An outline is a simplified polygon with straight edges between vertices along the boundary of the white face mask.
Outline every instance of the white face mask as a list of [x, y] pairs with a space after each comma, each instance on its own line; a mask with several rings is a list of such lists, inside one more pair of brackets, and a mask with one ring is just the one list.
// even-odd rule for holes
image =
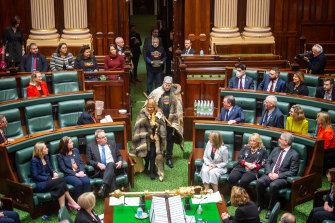
[[154, 43], [153, 45], [156, 49], [158, 46], [158, 44]]
[[243, 75], [243, 73], [238, 71], [236, 73], [236, 77], [241, 78]]

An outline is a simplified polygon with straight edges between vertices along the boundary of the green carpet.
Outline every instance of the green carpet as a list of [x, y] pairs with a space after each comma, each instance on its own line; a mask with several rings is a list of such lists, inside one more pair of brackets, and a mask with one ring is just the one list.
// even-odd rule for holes
[[[157, 177], [155, 181], [150, 180], [149, 174], [141, 173], [135, 175], [135, 187], [129, 189], [132, 191], [142, 191], [146, 190], [153, 191], [163, 191], [169, 189], [175, 189], [183, 186], [187, 186], [187, 178], [188, 168], [187, 159], [183, 159], [183, 154], [179, 147], [175, 145], [173, 153], [173, 162], [175, 167], [171, 169], [165, 164], [165, 178], [163, 182], [160, 182]], [[132, 115], [132, 126], [134, 126], [137, 114], [144, 104], [145, 98], [142, 92], [146, 92], [147, 86], [146, 70], [144, 61], [142, 56], [141, 56], [138, 69], [138, 78], [143, 82], [131, 83], [131, 93]], [[143, 15], [139, 16], [131, 16], [131, 24], [135, 25], [142, 38], [142, 44], [144, 42], [145, 37], [150, 35], [150, 31], [155, 25], [155, 16], [151, 15]], [[306, 222], [306, 220], [312, 207], [312, 200], [294, 208], [293, 213], [297, 218], [297, 222], [300, 223]], [[32, 220], [28, 213], [15, 209], [19, 214], [22, 223], [35, 222], [46, 222], [39, 218]], [[104, 199], [97, 199], [97, 201], [95, 209], [98, 214], [102, 214], [104, 209]], [[188, 154], [192, 151], [192, 142], [184, 142], [185, 153]], [[321, 189], [327, 189], [330, 187], [325, 176], [323, 179], [323, 184]], [[52, 222], [57, 222], [57, 210], [54, 210], [54, 214], [51, 214]], [[236, 208], [234, 207], [229, 207], [228, 210], [230, 215], [234, 215]], [[265, 220], [266, 211], [264, 209], [261, 214], [261, 219]], [[77, 211], [69, 211], [74, 220]], [[128, 149], [132, 143], [128, 142]], [[285, 212], [281, 211], [279, 215], [280, 216]], [[185, 131], [192, 131], [189, 129], [185, 129]], [[228, 200], [228, 197], [224, 198]]]

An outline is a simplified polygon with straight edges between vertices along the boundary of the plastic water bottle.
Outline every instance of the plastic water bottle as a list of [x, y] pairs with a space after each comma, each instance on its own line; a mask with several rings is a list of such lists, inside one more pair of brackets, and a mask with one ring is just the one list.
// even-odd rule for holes
[[143, 209], [139, 206], [137, 210], [137, 214], [138, 218], [142, 218], [143, 216]]
[[212, 105], [208, 100], [208, 115], [211, 116], [212, 116], [213, 110]]
[[197, 102], [198, 101], [194, 100], [194, 110], [197, 111]]
[[202, 209], [201, 205], [199, 205], [197, 211], [197, 222], [202, 222], [203, 219], [202, 216], [203, 209]]
[[206, 99], [204, 102], [204, 115], [208, 115], [208, 105]]
[[200, 56], [203, 56], [204, 54], [204, 52], [202, 48], [201, 48], [200, 52]]
[[204, 102], [205, 101], [201, 100], [201, 106], [200, 104], [201, 110], [200, 111], [200, 115], [204, 115]]
[[212, 99], [211, 102], [211, 106], [210, 104], [211, 110], [211, 116], [213, 116], [214, 112], [214, 103]]
[[197, 115], [199, 115], [201, 110], [201, 106], [200, 108], [201, 105], [200, 100], [198, 100], [197, 105]]

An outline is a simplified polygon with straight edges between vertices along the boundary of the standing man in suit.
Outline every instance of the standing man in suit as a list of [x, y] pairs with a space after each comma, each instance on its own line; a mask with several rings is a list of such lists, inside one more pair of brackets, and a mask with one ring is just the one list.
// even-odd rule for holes
[[7, 138], [5, 133], [4, 130], [6, 127], [7, 129], [7, 121], [5, 115], [1, 114], [0, 114], [0, 144], [6, 142], [6, 141], [11, 142], [13, 141], [13, 139], [9, 139]]
[[235, 99], [232, 95], [228, 95], [224, 97], [223, 102], [223, 107], [219, 116], [217, 119], [217, 121], [228, 121], [228, 124], [232, 124], [245, 121], [245, 117], [242, 108], [236, 105], [235, 104]]
[[281, 92], [285, 93], [286, 91], [286, 82], [283, 80], [279, 78], [280, 71], [279, 68], [275, 67], [270, 70], [270, 74], [265, 76], [263, 80], [259, 85], [257, 89], [258, 90], [273, 92]]
[[317, 98], [321, 98], [322, 99], [335, 101], [335, 94], [334, 83], [334, 79], [328, 77], [323, 80], [323, 87], [318, 87], [316, 91], [315, 97]]
[[184, 44], [185, 47], [183, 51], [182, 50], [182, 54], [186, 54], [187, 55], [191, 54], [191, 55], [195, 54], [199, 54], [191, 47], [192, 45], [192, 43], [190, 39], [185, 39]]
[[277, 106], [277, 99], [275, 96], [271, 95], [269, 96], [267, 96], [264, 102], [264, 110], [263, 110], [261, 119], [258, 121], [258, 125], [275, 127], [280, 128], [284, 128], [284, 117], [282, 113], [278, 107]]
[[158, 28], [153, 28], [151, 32], [151, 36], [145, 38], [144, 44], [143, 47], [143, 57], [145, 62], [147, 60], [145, 59], [148, 49], [152, 46], [154, 37], [159, 39], [159, 46], [163, 47], [162, 39], [159, 37], [158, 36], [159, 32]]
[[237, 72], [236, 71], [236, 76], [231, 78], [229, 81], [228, 86], [228, 88], [245, 89], [249, 89], [254, 90], [254, 83], [253, 78], [249, 77], [245, 75], [246, 71], [246, 65], [244, 64], [238, 64], [236, 68]]
[[287, 132], [281, 134], [279, 141], [279, 147], [274, 148], [271, 153], [266, 162], [265, 167], [265, 174], [260, 178], [257, 181], [256, 187], [258, 204], [258, 210], [259, 212], [264, 208], [263, 197], [266, 187], [270, 186], [270, 200], [268, 208], [268, 212], [266, 214], [266, 219], [268, 219], [275, 204], [278, 200], [279, 190], [285, 188], [289, 186], [287, 179], [289, 177], [296, 176], [298, 172], [299, 164], [299, 154], [295, 150], [290, 147], [293, 141], [293, 135]]
[[116, 147], [115, 141], [111, 140], [107, 140], [106, 134], [103, 129], [99, 129], [95, 131], [95, 137], [96, 141], [94, 141], [87, 145], [86, 152], [87, 164], [93, 166], [95, 170], [95, 172], [92, 178], [98, 177], [103, 178], [103, 183], [98, 192], [98, 196], [106, 196], [106, 192], [113, 192], [116, 188], [116, 175], [117, 169], [121, 169], [123, 160], [119, 151]]
[[139, 33], [136, 32], [136, 27], [133, 25], [131, 25], [130, 28], [129, 38], [130, 42], [130, 48], [132, 55], [132, 59], [134, 67], [133, 76], [132, 80], [136, 82], [141, 82], [137, 77], [137, 69], [139, 60], [141, 53], [141, 52], [140, 46], [142, 45], [142, 41]]
[[31, 43], [29, 46], [30, 53], [26, 55], [24, 55], [21, 61], [20, 66], [20, 71], [23, 72], [31, 72], [35, 71], [46, 72], [48, 71], [48, 62], [46, 61], [46, 57], [43, 55], [38, 53], [38, 48], [36, 43]]

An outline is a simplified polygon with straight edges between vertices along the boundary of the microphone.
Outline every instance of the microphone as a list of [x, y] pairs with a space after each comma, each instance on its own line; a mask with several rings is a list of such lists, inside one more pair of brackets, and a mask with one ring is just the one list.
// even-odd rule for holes
[[[196, 213], [198, 209], [197, 207], [192, 216], [192, 217], [189, 222], [190, 223], [192, 222], [193, 218], [195, 218], [195, 213]], [[208, 197], [206, 196], [203, 198], [202, 198], [198, 204], [198, 207], [200, 206], [199, 205], [201, 205], [203, 201]]]

